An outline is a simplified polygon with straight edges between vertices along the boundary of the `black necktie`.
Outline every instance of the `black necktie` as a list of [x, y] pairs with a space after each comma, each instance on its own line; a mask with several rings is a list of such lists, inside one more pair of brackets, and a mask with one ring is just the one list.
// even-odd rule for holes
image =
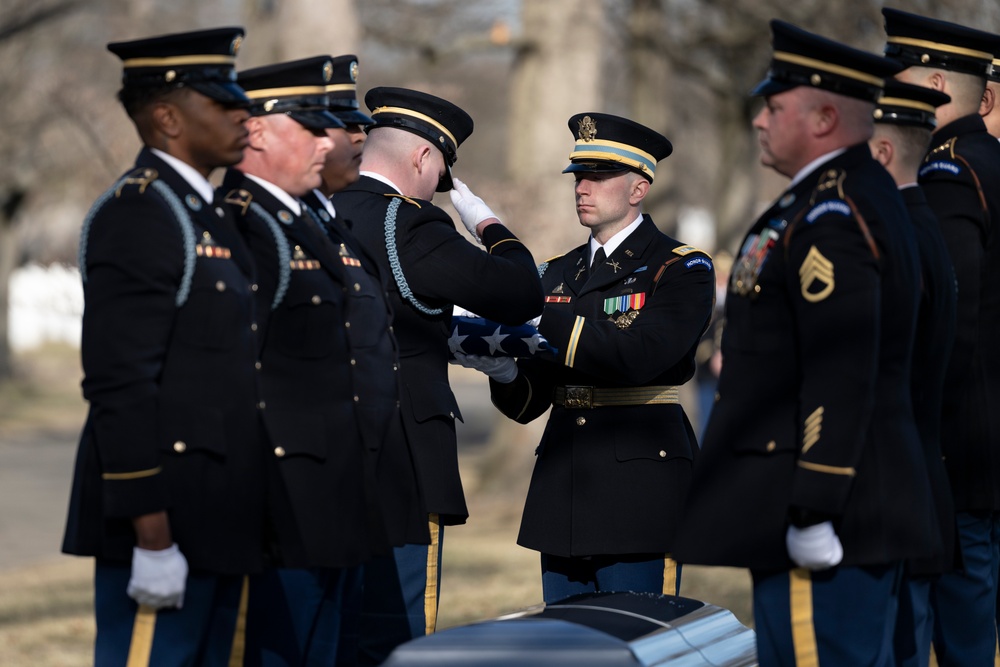
[[606, 259], [606, 255], [605, 251], [603, 247], [599, 247], [595, 253], [591, 265], [591, 273], [595, 272]]

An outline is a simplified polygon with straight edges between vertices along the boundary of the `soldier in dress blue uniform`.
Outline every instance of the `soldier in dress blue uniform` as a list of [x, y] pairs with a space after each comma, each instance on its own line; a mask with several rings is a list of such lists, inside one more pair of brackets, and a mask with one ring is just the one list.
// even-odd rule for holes
[[896, 77], [902, 81], [937, 89], [951, 96], [951, 102], [937, 109], [938, 125], [918, 179], [939, 222], [958, 280], [957, 331], [946, 376], [942, 422], [942, 448], [954, 498], [962, 550], [964, 570], [943, 575], [934, 587], [935, 625], [935, 652], [941, 665], [988, 664], [996, 650], [995, 610], [997, 569], [1000, 564], [1000, 405], [1000, 293], [1000, 234], [996, 227], [1000, 217], [1000, 144], [988, 134], [979, 112], [987, 77], [992, 70], [994, 35], [885, 7], [886, 55], [906, 68]]
[[656, 164], [672, 152], [671, 142], [655, 131], [624, 118], [591, 111], [570, 117], [568, 127], [577, 140], [564, 173], [574, 174], [578, 221], [592, 233], [589, 242], [540, 266], [547, 301], [537, 330], [559, 351], [557, 360], [494, 361], [466, 358], [466, 364], [488, 372], [493, 402], [507, 417], [526, 424], [553, 408], [540, 445], [524, 508], [518, 544], [540, 552], [544, 601], [552, 602], [583, 592], [625, 590], [678, 595], [681, 573], [670, 555], [676, 525], [688, 488], [697, 447], [694, 432], [678, 400], [679, 386], [693, 378], [697, 345], [712, 316], [715, 289], [713, 264], [707, 253], [664, 235], [640, 209], [654, 178]]
[[351, 229], [391, 283], [389, 297], [395, 319], [394, 329], [400, 345], [403, 419], [430, 519], [432, 545], [409, 544], [396, 550], [391, 558], [377, 559], [365, 567], [365, 592], [362, 634], [362, 664], [379, 664], [398, 643], [433, 631], [436, 624], [443, 526], [464, 523], [468, 514], [459, 476], [455, 422], [462, 415], [448, 382], [448, 342], [453, 305], [507, 324], [520, 324], [538, 315], [542, 307], [541, 287], [532, 254], [499, 220], [484, 202], [456, 179], [451, 197], [466, 229], [480, 240], [486, 251], [469, 243], [457, 231], [448, 213], [430, 203], [434, 193], [452, 190], [453, 182], [450, 171], [456, 160], [458, 146], [473, 132], [473, 121], [463, 110], [447, 101], [419, 91], [381, 87], [370, 90], [364, 99], [376, 123], [370, 126], [362, 160], [361, 180], [331, 198], [339, 215], [354, 224]]
[[244, 32], [235, 26], [109, 44], [107, 48], [124, 62], [123, 87], [118, 96], [145, 144], [133, 168], [96, 201], [83, 225], [79, 264], [84, 283], [85, 307], [82, 344], [83, 392], [91, 407], [80, 443], [63, 549], [67, 553], [96, 556], [95, 607], [97, 627], [95, 664], [224, 665], [242, 648], [241, 598], [245, 597], [244, 575], [262, 568], [264, 455], [256, 404], [257, 318], [252, 290], [256, 287], [253, 261], [225, 208], [213, 202], [212, 170], [239, 162], [247, 142], [245, 96], [235, 81], [235, 57]]
[[249, 147], [242, 162], [226, 174], [221, 190], [235, 211], [261, 273], [258, 305], [267, 315], [261, 355], [261, 409], [270, 443], [269, 523], [276, 545], [263, 576], [251, 579], [248, 626], [249, 660], [273, 664], [354, 664], [361, 590], [360, 564], [403, 543], [428, 539], [399, 412], [398, 356], [383, 286], [364, 266], [366, 260], [331, 226], [299, 199], [319, 186], [326, 153], [334, 146], [327, 130], [344, 126], [329, 110], [327, 89], [334, 71], [330, 56], [319, 56], [243, 71], [238, 78], [250, 98]]
[[987, 77], [987, 83], [980, 111], [987, 129], [991, 136], [1000, 139], [1000, 35], [994, 35], [991, 44], [991, 51], [994, 55], [991, 72]]
[[883, 93], [874, 112], [875, 130], [869, 142], [873, 156], [892, 175], [904, 199], [916, 237], [921, 266], [920, 299], [911, 371], [911, 390], [914, 413], [930, 478], [944, 548], [938, 557], [906, 562], [895, 634], [895, 664], [927, 666], [931, 650], [933, 627], [931, 607], [931, 585], [942, 573], [951, 571], [962, 564], [955, 557], [958, 547], [951, 490], [941, 452], [941, 420], [944, 380], [951, 349], [954, 342], [957, 294], [955, 274], [939, 224], [917, 182], [917, 175], [936, 127], [935, 108], [950, 102], [950, 96], [932, 89], [887, 79]]
[[775, 20], [771, 22], [774, 52], [767, 76], [753, 91], [767, 103], [755, 119], [764, 165], [792, 179], [790, 186], [751, 227], [732, 270], [718, 399], [709, 424], [676, 541], [677, 559], [685, 563], [746, 567], [751, 569], [759, 664], [886, 665], [891, 661], [897, 590], [904, 560], [936, 556], [942, 547], [922, 449], [911, 406], [910, 364], [920, 292], [920, 268], [912, 225], [892, 177], [872, 157], [867, 141], [873, 133], [873, 113], [885, 80], [900, 68], [892, 62]]

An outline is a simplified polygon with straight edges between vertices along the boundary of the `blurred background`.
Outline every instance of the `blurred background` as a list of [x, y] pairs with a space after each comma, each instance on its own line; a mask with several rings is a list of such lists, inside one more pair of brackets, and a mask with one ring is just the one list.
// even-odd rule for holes
[[[776, 17], [863, 49], [880, 52], [885, 40], [878, 0], [379, 0], [0, 0], [0, 601], [0, 664], [87, 664], [89, 565], [84, 559], [48, 564], [57, 554], [76, 438], [86, 410], [79, 393], [79, 322], [83, 301], [75, 261], [81, 222], [93, 200], [132, 164], [140, 142], [116, 99], [121, 63], [104, 48], [106, 42], [221, 25], [243, 25], [248, 32], [238, 57], [238, 69], [320, 54], [357, 54], [360, 64], [358, 98], [373, 86], [392, 85], [419, 89], [451, 100], [472, 114], [477, 129], [460, 150], [456, 171], [528, 245], [539, 263], [586, 241], [574, 214], [572, 176], [560, 174], [575, 139], [565, 123], [574, 112], [599, 111], [626, 116], [660, 131], [674, 144], [674, 154], [659, 166], [646, 209], [665, 233], [721, 256], [733, 251], [757, 213], [780, 192], [784, 180], [760, 168], [750, 120], [758, 108], [746, 93], [765, 72], [770, 54], [768, 20]], [[453, 376], [466, 421], [461, 430], [462, 465], [473, 516], [470, 525], [449, 533], [441, 611], [447, 625], [540, 600], [536, 555], [512, 546], [524, 493], [543, 419], [525, 427], [495, 417], [481, 376], [457, 369]], [[893, 0], [891, 6], [1000, 33], [1000, 4], [993, 0]], [[694, 578], [694, 596], [713, 596], [748, 620], [742, 575], [712, 575]], [[694, 423], [702, 422], [694, 385], [683, 398]], [[40, 629], [24, 641], [26, 626]]]

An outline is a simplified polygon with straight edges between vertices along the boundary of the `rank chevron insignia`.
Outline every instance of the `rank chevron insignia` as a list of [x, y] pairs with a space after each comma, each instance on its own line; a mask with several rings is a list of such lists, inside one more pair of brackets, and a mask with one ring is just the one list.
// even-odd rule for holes
[[[801, 292], [804, 299], [812, 303], [816, 303], [825, 299], [833, 292], [835, 284], [833, 263], [823, 256], [816, 246], [812, 246], [799, 269]], [[814, 286], [818, 287], [818, 291], [814, 291]]]

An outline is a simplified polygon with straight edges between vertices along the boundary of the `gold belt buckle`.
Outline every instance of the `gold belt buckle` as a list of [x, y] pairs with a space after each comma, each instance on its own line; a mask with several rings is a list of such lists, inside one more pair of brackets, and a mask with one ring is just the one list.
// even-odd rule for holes
[[566, 386], [565, 407], [570, 408], [584, 408], [589, 409], [593, 407], [593, 387], [587, 386]]

